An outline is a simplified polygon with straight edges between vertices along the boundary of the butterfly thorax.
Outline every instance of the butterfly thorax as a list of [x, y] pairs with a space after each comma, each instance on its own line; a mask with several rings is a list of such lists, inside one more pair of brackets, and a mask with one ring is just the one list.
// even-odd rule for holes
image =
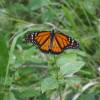
[[53, 29], [50, 33], [50, 42], [49, 51], [52, 47], [54, 36], [54, 31]]

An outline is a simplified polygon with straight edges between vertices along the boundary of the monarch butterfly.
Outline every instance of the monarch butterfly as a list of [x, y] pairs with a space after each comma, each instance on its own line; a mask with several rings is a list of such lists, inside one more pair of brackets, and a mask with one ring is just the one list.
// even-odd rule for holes
[[27, 42], [30, 42], [36, 44], [41, 51], [45, 53], [49, 53], [58, 54], [64, 51], [64, 49], [73, 48], [78, 48], [79, 47], [79, 43], [75, 40], [68, 36], [60, 32], [54, 32], [54, 30], [52, 31], [48, 31], [36, 32], [28, 34], [25, 39], [26, 39]]

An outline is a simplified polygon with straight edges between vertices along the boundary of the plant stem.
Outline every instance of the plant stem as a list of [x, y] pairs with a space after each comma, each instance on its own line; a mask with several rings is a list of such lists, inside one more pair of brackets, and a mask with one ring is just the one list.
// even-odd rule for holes
[[60, 100], [62, 100], [62, 96], [60, 84], [58, 88], [58, 89]]
[[[56, 63], [56, 58], [55, 61], [55, 65], [56, 69], [55, 67], [56, 76], [57, 82], [58, 80], [58, 86], [59, 84], [58, 89], [58, 93], [60, 100], [62, 100], [62, 98], [61, 87], [59, 83], [59, 68]], [[55, 56], [54, 57], [55, 59]]]

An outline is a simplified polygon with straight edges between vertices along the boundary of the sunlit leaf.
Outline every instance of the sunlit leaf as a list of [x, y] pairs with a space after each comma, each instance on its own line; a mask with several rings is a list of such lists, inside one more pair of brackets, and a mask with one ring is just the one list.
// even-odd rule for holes
[[51, 91], [49, 90], [57, 89], [58, 88], [58, 84], [57, 80], [51, 77], [47, 77], [49, 78], [45, 78], [41, 83], [41, 88], [42, 92]]
[[84, 65], [86, 63], [75, 54], [68, 54], [70, 55], [63, 56], [59, 58], [57, 62], [59, 63], [57, 63], [59, 67], [60, 65], [60, 72], [63, 74], [68, 74], [66, 75], [73, 73], [74, 73], [78, 72]]
[[79, 77], [70, 77], [66, 78], [66, 88], [69, 87], [76, 87], [74, 86], [80, 84], [81, 80]]

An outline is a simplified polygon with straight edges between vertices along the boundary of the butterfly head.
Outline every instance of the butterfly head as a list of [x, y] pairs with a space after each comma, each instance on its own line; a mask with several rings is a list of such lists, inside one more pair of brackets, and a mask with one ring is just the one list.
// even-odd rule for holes
[[25, 41], [31, 43], [35, 42], [34, 41], [34, 33], [31, 33], [26, 36], [25, 37]]

